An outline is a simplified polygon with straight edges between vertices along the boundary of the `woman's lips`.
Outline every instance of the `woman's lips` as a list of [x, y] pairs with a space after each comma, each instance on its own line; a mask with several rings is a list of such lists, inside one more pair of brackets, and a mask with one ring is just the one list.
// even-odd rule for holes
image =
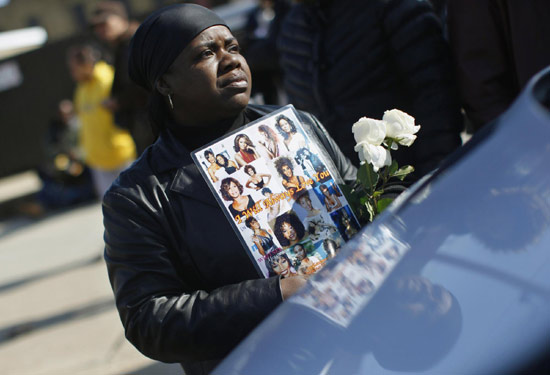
[[241, 73], [237, 73], [232, 75], [232, 76], [226, 78], [221, 81], [220, 87], [223, 88], [229, 87], [230, 88], [247, 88], [248, 86], [248, 80], [246, 75], [242, 71]]
[[224, 87], [231, 87], [240, 88], [244, 88], [248, 87], [248, 82], [245, 80], [235, 80], [237, 81], [233, 81], [225, 85]]

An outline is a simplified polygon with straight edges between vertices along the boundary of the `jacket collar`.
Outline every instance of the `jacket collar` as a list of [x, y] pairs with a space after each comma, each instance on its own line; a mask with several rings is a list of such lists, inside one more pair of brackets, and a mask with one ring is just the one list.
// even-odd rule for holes
[[152, 158], [151, 162], [153, 170], [158, 174], [173, 172], [173, 177], [169, 185], [170, 190], [197, 200], [210, 205], [217, 206], [217, 203], [212, 193], [203, 178], [198, 168], [194, 163], [191, 157], [190, 151], [179, 141], [169, 129], [165, 129], [160, 135], [158, 139], [153, 146], [151, 154]]
[[[176, 192], [193, 198], [214, 206], [218, 205], [213, 195], [200, 172], [191, 157], [191, 153], [176, 137], [170, 129], [163, 130], [158, 139], [153, 146], [151, 152], [151, 164], [155, 173], [164, 173], [175, 170], [174, 176], [170, 184], [170, 189]], [[272, 111], [259, 106], [249, 106], [244, 110], [246, 111], [245, 122], [252, 121]]]

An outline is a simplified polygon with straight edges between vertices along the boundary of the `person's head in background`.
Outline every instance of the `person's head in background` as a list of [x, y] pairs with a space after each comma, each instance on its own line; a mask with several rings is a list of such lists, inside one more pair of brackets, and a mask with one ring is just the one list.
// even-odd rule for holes
[[57, 107], [59, 119], [66, 125], [75, 114], [74, 111], [74, 106], [72, 101], [68, 99], [64, 99], [59, 102]]
[[95, 65], [100, 57], [99, 51], [90, 45], [82, 45], [80, 46], [74, 46], [70, 48], [67, 53], [67, 62], [71, 76], [76, 82], [85, 82], [91, 80], [93, 77], [93, 73]]
[[118, 1], [101, 1], [96, 6], [93, 12], [90, 20], [90, 24], [94, 32], [99, 39], [109, 44], [116, 44], [119, 39], [127, 32], [130, 25], [127, 11], [123, 3]]

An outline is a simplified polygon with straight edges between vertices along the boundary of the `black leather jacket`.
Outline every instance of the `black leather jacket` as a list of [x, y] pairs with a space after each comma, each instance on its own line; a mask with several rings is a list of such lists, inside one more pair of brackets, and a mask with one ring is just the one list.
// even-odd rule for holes
[[[170, 131], [164, 131], [154, 145], [146, 150], [140, 159], [121, 175], [105, 195], [103, 205], [105, 232], [105, 258], [119, 313], [128, 338], [143, 354], [160, 361], [181, 363], [187, 374], [206, 373], [282, 301], [278, 277], [260, 278], [229, 223], [188, 152]], [[343, 155], [318, 121], [310, 115], [302, 112], [301, 120], [319, 139], [334, 162], [336, 168], [347, 181], [355, 179], [355, 169]], [[277, 107], [249, 106], [246, 110], [252, 120], [273, 111]]]

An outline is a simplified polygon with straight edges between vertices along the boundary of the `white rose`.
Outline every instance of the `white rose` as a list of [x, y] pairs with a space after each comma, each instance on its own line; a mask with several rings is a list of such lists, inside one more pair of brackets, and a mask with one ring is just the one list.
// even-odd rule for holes
[[369, 163], [373, 165], [373, 169], [376, 173], [382, 167], [391, 165], [392, 161], [390, 151], [382, 146], [373, 145], [367, 142], [359, 142], [354, 148], [355, 151], [358, 152], [359, 159], [363, 162]]
[[397, 109], [385, 111], [383, 116], [383, 120], [386, 124], [386, 136], [396, 141], [400, 144], [406, 146], [411, 146], [416, 138], [416, 134], [422, 126], [419, 125], [415, 126], [415, 118]]
[[358, 144], [362, 142], [366, 142], [372, 145], [379, 146], [384, 140], [386, 136], [386, 126], [383, 121], [362, 117], [357, 122], [353, 124], [352, 129], [353, 134], [355, 139]]

